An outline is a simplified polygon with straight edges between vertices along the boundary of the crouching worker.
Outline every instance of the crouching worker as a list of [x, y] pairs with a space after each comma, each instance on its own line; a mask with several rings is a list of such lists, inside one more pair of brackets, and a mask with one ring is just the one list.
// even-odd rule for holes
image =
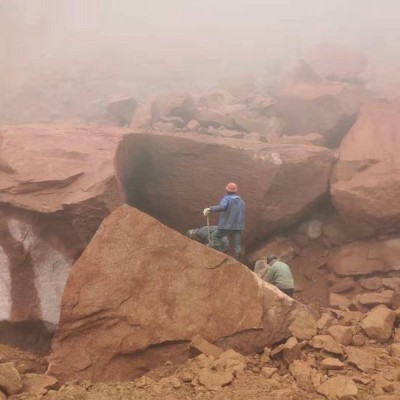
[[[200, 228], [191, 229], [187, 232], [187, 236], [191, 239], [198, 241], [203, 244], [208, 245], [210, 246], [209, 239], [209, 234], [212, 241], [212, 235], [218, 230], [218, 226], [205, 226]], [[218, 250], [224, 253], [226, 252], [229, 246], [229, 241], [227, 237], [225, 237], [221, 240], [221, 244]]]
[[278, 260], [278, 258], [274, 255], [269, 255], [267, 258], [267, 262], [270, 266], [264, 274], [263, 279], [267, 282], [272, 284], [278, 288], [284, 293], [289, 296], [293, 298], [294, 292], [294, 280], [291, 271], [290, 267], [286, 264]]

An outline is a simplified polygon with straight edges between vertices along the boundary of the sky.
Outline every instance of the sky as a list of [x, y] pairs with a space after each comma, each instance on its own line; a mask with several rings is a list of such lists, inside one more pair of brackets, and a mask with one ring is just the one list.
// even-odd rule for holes
[[59, 66], [71, 63], [82, 65], [87, 62], [110, 64], [114, 60], [113, 69], [125, 68], [130, 62], [154, 69], [159, 65], [160, 71], [173, 69], [184, 76], [192, 74], [202, 75], [203, 79], [230, 71], [258, 71], [270, 64], [283, 60], [298, 59], [306, 48], [319, 43], [334, 43], [363, 50], [369, 57], [389, 62], [400, 61], [400, 3], [396, 0], [167, 0], [0, 0], [0, 81], [9, 80], [9, 73], [13, 74], [15, 82], [29, 75], [27, 71], [42, 70], [55, 63]]

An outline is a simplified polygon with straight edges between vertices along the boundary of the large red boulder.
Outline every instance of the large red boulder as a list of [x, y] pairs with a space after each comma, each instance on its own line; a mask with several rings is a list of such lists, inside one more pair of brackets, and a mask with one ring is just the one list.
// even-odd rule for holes
[[83, 254], [73, 267], [63, 294], [60, 323], [54, 340], [49, 372], [64, 381], [70, 379], [88, 379], [96, 381], [128, 380], [168, 361], [179, 362], [189, 357], [188, 343], [197, 335], [226, 349], [232, 348], [241, 353], [248, 354], [281, 340], [290, 335], [288, 328], [295, 315], [304, 309], [301, 305], [272, 286], [264, 282], [244, 266], [228, 256], [208, 248], [177, 233], [146, 214], [126, 205], [114, 211], [103, 223]]
[[379, 233], [388, 233], [399, 230], [400, 218], [400, 204], [399, 200], [400, 186], [400, 102], [377, 101], [366, 105], [354, 126], [342, 142], [340, 149], [340, 157], [335, 167], [332, 178], [331, 193], [335, 206], [343, 220], [354, 233], [360, 236], [369, 236]]
[[[117, 155], [118, 172], [125, 191], [127, 203], [153, 216], [167, 225], [183, 233], [192, 227], [204, 226], [206, 222], [202, 212], [204, 208], [218, 203], [225, 192], [227, 182], [232, 181], [238, 184], [240, 194], [247, 204], [246, 215], [245, 241], [249, 247], [257, 245], [268, 233], [300, 219], [327, 194], [329, 180], [334, 159], [332, 152], [325, 148], [308, 145], [268, 144], [259, 142], [191, 135], [132, 134], [125, 136]], [[211, 223], [217, 223], [218, 214], [211, 214]]]
[[0, 129], [1, 152], [0, 157], [0, 271], [0, 291], [2, 295], [0, 303], [0, 319], [13, 322], [40, 321], [55, 325], [58, 321], [61, 296], [69, 271], [73, 263], [79, 256], [104, 218], [121, 203], [114, 167], [115, 152], [124, 131], [118, 128], [85, 127], [81, 126], [28, 125], [24, 126], [8, 126]]
[[343, 137], [353, 125], [362, 103], [368, 94], [364, 88], [346, 83], [338, 82], [327, 82], [317, 75], [307, 64], [303, 62], [296, 66], [287, 77], [287, 81], [278, 95], [272, 108], [276, 114], [285, 121], [284, 134], [289, 135], [305, 135], [315, 132], [320, 133], [324, 138], [324, 144], [330, 147], [337, 147]]
[[[60, 298], [70, 267], [82, 252], [103, 219], [122, 202], [121, 186], [127, 201], [182, 232], [205, 223], [202, 213], [202, 208], [219, 201], [227, 181], [236, 180], [247, 203], [247, 243], [252, 244], [274, 229], [299, 218], [326, 193], [332, 162], [332, 155], [328, 150], [311, 146], [268, 145], [238, 143], [234, 140], [206, 138], [198, 139], [188, 136], [133, 134], [123, 128], [104, 128], [92, 126], [29, 125], [4, 127], [0, 129], [0, 139], [2, 150], [0, 157], [0, 250], [2, 278], [0, 288], [4, 295], [0, 304], [0, 319], [10, 321], [44, 321], [55, 325], [58, 321]], [[120, 186], [116, 175], [114, 164], [116, 154]]]
[[400, 270], [398, 261], [400, 257], [400, 238], [397, 237], [381, 241], [373, 240], [355, 242], [341, 247], [332, 251], [329, 256], [327, 264], [329, 268], [337, 274], [346, 276], [357, 275], [365, 275], [377, 272], [387, 272], [396, 270]]
[[331, 44], [324, 45], [318, 45], [311, 48], [306, 51], [303, 58], [311, 67], [312, 69], [322, 77], [333, 80], [343, 80], [345, 81], [360, 80], [361, 77], [367, 66], [367, 60], [363, 54], [353, 49]]

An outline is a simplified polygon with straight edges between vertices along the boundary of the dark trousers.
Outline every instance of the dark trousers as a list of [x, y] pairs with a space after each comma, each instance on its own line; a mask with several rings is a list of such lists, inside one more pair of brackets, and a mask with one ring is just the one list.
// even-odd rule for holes
[[235, 259], [239, 260], [241, 253], [241, 241], [242, 231], [238, 230], [228, 230], [218, 229], [212, 234], [210, 242], [210, 247], [220, 251], [224, 246], [221, 240], [225, 237], [228, 236], [233, 245], [234, 249], [234, 255]]
[[292, 298], [294, 298], [294, 289], [280, 289], [281, 291], [287, 295]]

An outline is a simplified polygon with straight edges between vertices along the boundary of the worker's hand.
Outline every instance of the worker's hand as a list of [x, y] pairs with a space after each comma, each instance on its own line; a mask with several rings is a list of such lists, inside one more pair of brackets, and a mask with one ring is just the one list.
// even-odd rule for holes
[[208, 216], [209, 215], [211, 211], [210, 208], [205, 208], [203, 211], [203, 215], [206, 216]]

